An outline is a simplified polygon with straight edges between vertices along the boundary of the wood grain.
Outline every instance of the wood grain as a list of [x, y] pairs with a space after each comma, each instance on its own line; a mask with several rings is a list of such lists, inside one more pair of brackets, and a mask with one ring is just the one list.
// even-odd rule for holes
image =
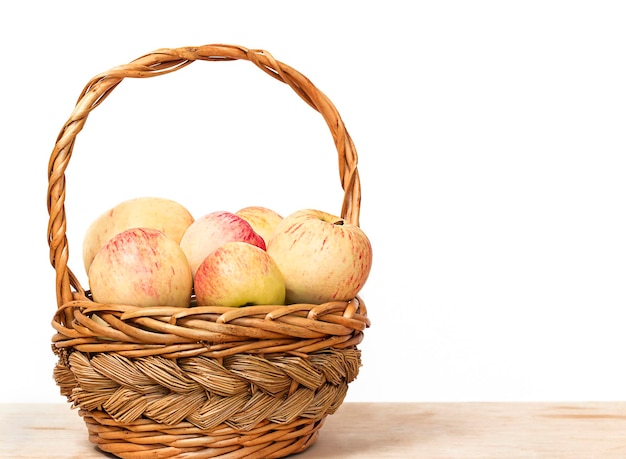
[[[581, 403], [344, 403], [336, 414], [328, 417], [316, 444], [296, 457], [300, 459], [333, 458], [403, 458], [460, 458], [552, 459], [583, 458], [626, 458], [626, 402]], [[0, 404], [0, 458], [69, 458], [100, 459], [112, 456], [99, 452], [88, 440], [85, 426], [77, 413], [64, 404]]]

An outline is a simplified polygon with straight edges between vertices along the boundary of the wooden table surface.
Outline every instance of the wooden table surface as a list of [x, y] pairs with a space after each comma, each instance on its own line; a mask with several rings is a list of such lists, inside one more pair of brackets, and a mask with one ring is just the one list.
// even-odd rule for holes
[[[626, 402], [583, 403], [344, 403], [337, 413], [327, 418], [316, 443], [306, 451], [295, 456], [299, 459], [332, 458], [400, 458], [404, 459], [449, 458], [563, 459], [568, 458], [600, 459], [626, 458]], [[87, 430], [77, 412], [64, 404], [0, 404], [0, 458], [63, 458], [100, 459], [114, 457], [100, 452], [87, 440]]]

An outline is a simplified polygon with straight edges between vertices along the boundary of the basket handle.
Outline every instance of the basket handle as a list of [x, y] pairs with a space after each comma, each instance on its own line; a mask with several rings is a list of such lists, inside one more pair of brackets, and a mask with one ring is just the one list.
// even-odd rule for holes
[[273, 58], [271, 54], [263, 50], [252, 50], [239, 46], [216, 44], [196, 47], [189, 47], [156, 50], [127, 64], [113, 68], [92, 78], [84, 88], [69, 119], [61, 129], [50, 157], [48, 168], [48, 189], [47, 204], [49, 216], [48, 237], [51, 264], [56, 269], [56, 286], [58, 307], [74, 299], [84, 298], [85, 293], [76, 277], [67, 266], [69, 252], [66, 234], [65, 193], [65, 172], [72, 153], [76, 136], [82, 129], [90, 112], [98, 106], [124, 78], [145, 78], [158, 76], [178, 70], [197, 60], [214, 61], [248, 60], [271, 76], [288, 85], [306, 102], [323, 116], [332, 134], [338, 154], [340, 179], [344, 194], [341, 212], [341, 217], [358, 226], [361, 195], [360, 182], [357, 166], [357, 152], [338, 112], [330, 100], [312, 84], [310, 80], [291, 67]]

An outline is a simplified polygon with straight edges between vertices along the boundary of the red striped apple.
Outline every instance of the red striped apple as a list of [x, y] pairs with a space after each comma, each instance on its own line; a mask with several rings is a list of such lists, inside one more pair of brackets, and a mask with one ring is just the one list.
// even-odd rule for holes
[[236, 214], [248, 221], [255, 231], [262, 236], [266, 244], [269, 240], [275, 228], [283, 218], [280, 214], [273, 210], [262, 206], [248, 206], [237, 211]]
[[131, 228], [115, 235], [105, 243], [95, 256], [88, 271], [89, 285], [95, 302], [143, 306], [159, 306], [164, 305], [180, 307], [189, 307], [191, 299], [193, 277], [185, 255], [177, 242], [161, 231], [150, 228]]
[[302, 303], [319, 304], [332, 301], [346, 301], [355, 297], [366, 282], [372, 265], [372, 248], [369, 239], [360, 227], [349, 223], [341, 218], [319, 210], [303, 209], [287, 216], [277, 225], [267, 247], [268, 254], [275, 260], [285, 279], [287, 304]]
[[222, 245], [208, 255], [199, 266], [194, 277], [194, 287], [198, 306], [212, 305], [238, 307], [248, 305], [283, 305], [285, 298], [285, 284], [282, 274], [274, 261], [265, 250], [253, 245], [243, 242], [230, 242]]
[[251, 225], [244, 219], [231, 212], [223, 211], [215, 211], [195, 220], [187, 229], [181, 238], [180, 245], [186, 255], [194, 275], [200, 264], [210, 253], [225, 243], [237, 241], [249, 243], [265, 250], [267, 245], [261, 236], [255, 232]]
[[89, 267], [98, 250], [113, 236], [125, 230], [136, 227], [153, 228], [163, 232], [179, 243], [184, 232], [194, 219], [190, 212], [182, 205], [172, 200], [158, 197], [139, 197], [122, 202], [100, 215], [87, 229], [83, 242], [83, 259], [85, 270], [89, 272]]

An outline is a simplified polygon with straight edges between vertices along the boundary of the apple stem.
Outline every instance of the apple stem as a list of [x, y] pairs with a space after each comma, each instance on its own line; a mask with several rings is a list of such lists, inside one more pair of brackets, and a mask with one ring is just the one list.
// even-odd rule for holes
[[335, 222], [334, 221], [334, 225], [337, 225], [342, 226], [344, 224], [344, 220], [339, 220]]

